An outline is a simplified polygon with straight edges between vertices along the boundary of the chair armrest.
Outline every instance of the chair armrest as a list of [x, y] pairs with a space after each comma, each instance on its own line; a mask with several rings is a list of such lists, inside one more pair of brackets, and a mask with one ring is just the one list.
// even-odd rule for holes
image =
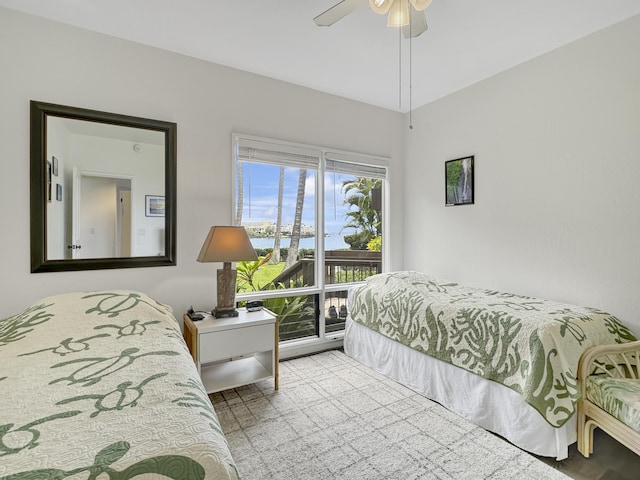
[[619, 344], [610, 344], [591, 347], [584, 351], [579, 361], [578, 368], [578, 381], [584, 399], [585, 389], [585, 380], [588, 376], [596, 373], [603, 374], [616, 378], [640, 378], [640, 340], [636, 341]]

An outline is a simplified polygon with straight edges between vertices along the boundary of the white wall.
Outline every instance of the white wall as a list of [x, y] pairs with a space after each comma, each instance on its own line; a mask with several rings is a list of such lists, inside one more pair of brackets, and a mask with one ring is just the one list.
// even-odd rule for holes
[[[596, 307], [609, 311], [628, 323], [640, 335], [640, 188], [640, 15], [418, 109], [413, 115], [414, 130], [405, 136], [405, 267], [472, 285], [503, 290]], [[475, 154], [475, 206], [444, 207], [444, 161]]]
[[[0, 157], [2, 161], [3, 187], [0, 191], [0, 216], [2, 223], [0, 242], [0, 319], [16, 313], [43, 296], [73, 290], [128, 288], [142, 290], [171, 305], [179, 316], [191, 303], [197, 308], [211, 308], [215, 300], [215, 271], [220, 265], [196, 263], [196, 258], [210, 225], [230, 223], [232, 210], [231, 131], [240, 132], [392, 157], [391, 169], [393, 210], [390, 216], [392, 240], [398, 246], [402, 240], [402, 118], [400, 114], [258, 76], [0, 8]], [[134, 269], [31, 274], [29, 247], [29, 103], [30, 99], [177, 122], [178, 205], [177, 266]], [[391, 264], [392, 269], [402, 267], [402, 250], [395, 247]]]
[[[69, 136], [69, 165], [77, 166], [80, 171], [117, 176], [131, 177], [133, 191], [132, 206], [133, 236], [134, 256], [153, 256], [164, 254], [164, 233], [165, 221], [164, 217], [146, 217], [145, 212], [145, 195], [164, 195], [165, 182], [164, 171], [164, 146], [142, 143], [136, 143], [141, 147], [138, 153], [132, 148], [135, 142], [116, 139], [73, 134]], [[164, 142], [163, 133], [157, 133]], [[114, 210], [116, 204], [114, 192]], [[94, 258], [84, 256], [80, 258]]]
[[[47, 217], [50, 221], [47, 236], [47, 246], [48, 258], [55, 259], [64, 259], [69, 253], [65, 236], [66, 232], [65, 225], [68, 220], [67, 214], [70, 197], [65, 189], [67, 185], [65, 172], [68, 153], [68, 132], [62, 122], [51, 122], [47, 127], [48, 144], [47, 153], [47, 161], [51, 163], [51, 202], [47, 203]], [[57, 184], [61, 185], [63, 191], [62, 200], [57, 201]], [[57, 161], [58, 165], [57, 176], [53, 170], [53, 156]]]
[[103, 258], [114, 257], [116, 253], [116, 242], [117, 196], [115, 179], [96, 176], [86, 176], [82, 181], [80, 197], [80, 202], [83, 206], [79, 212], [78, 218], [80, 227], [78, 235], [81, 247], [76, 258], [80, 259], [89, 258]]

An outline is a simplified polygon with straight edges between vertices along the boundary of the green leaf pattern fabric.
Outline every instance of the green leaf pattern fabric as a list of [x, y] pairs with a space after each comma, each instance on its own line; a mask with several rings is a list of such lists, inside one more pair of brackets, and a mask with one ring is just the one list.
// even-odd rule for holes
[[634, 430], [640, 433], [640, 380], [634, 379], [613, 378], [608, 376], [596, 375], [592, 375], [586, 378], [586, 393], [587, 399], [601, 408]]
[[584, 350], [593, 345], [625, 342], [635, 340], [633, 334], [614, 316], [593, 308], [582, 307], [490, 290], [467, 287], [418, 272], [405, 271], [379, 274], [368, 278], [365, 284], [354, 288], [351, 294], [351, 319], [411, 348], [506, 386], [517, 392], [554, 427], [561, 427], [575, 414], [579, 391], [576, 378], [578, 360]]
[[136, 478], [199, 479], [238, 479], [238, 474], [216, 415], [206, 393], [170, 308], [139, 292], [117, 290], [59, 295], [44, 299], [14, 316], [0, 320], [0, 390], [2, 394], [0, 413], [0, 480], [93, 478], [124, 480]]

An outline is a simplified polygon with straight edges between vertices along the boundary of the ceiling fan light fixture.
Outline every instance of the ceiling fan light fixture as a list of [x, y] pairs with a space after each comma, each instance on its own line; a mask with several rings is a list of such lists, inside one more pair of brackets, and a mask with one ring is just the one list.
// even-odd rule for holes
[[400, 27], [408, 25], [410, 21], [409, 0], [394, 0], [389, 10], [387, 22], [387, 26], [392, 27]]
[[432, 0], [410, 0], [413, 7], [418, 11], [422, 11], [429, 7], [432, 2]]
[[389, 10], [394, 2], [394, 0], [369, 0], [370, 7], [375, 13], [382, 14], [386, 14]]

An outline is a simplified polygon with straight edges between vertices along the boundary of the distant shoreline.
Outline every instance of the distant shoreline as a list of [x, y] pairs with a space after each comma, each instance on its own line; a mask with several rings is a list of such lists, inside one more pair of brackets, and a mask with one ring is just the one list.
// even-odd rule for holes
[[[342, 235], [336, 234], [335, 234], [324, 237], [324, 246], [325, 250], [349, 249], [350, 245], [346, 244]], [[263, 249], [268, 248], [273, 248], [275, 237], [251, 237], [251, 242], [254, 248], [259, 248]], [[315, 236], [300, 237], [299, 248], [311, 249], [315, 249]], [[281, 248], [289, 248], [291, 237], [286, 237], [282, 236], [280, 244]]]
[[[257, 238], [264, 239], [262, 238], [274, 239], [275, 241], [275, 235], [262, 235], [250, 234], [250, 238], [252, 239]], [[314, 238], [316, 234], [302, 234], [301, 233], [300, 238]], [[284, 238], [290, 238], [293, 236], [289, 234], [281, 234], [281, 239]], [[324, 235], [327, 236], [329, 235]]]

